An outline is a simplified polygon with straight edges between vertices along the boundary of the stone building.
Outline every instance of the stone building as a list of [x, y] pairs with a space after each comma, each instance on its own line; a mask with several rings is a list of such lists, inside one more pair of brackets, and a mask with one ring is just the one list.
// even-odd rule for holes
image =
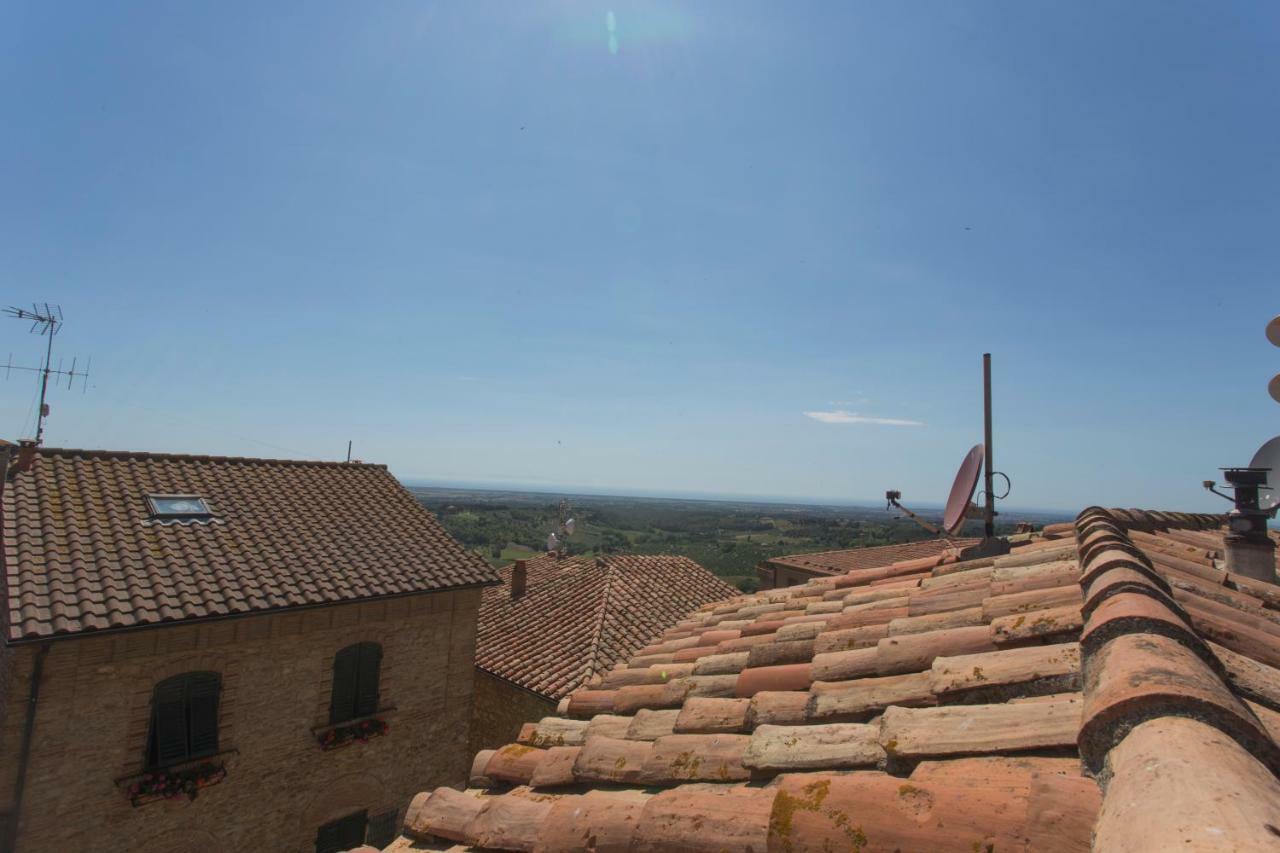
[[554, 713], [558, 700], [633, 654], [651, 638], [703, 604], [736, 596], [739, 592], [688, 558], [670, 555], [637, 556], [565, 557], [553, 553], [501, 569], [502, 585], [484, 590], [479, 616], [472, 738], [473, 751], [511, 742], [524, 724]]
[[222, 850], [333, 851], [392, 838], [403, 806], [428, 778], [446, 786], [464, 781], [480, 587], [497, 581], [496, 572], [455, 542], [382, 465], [24, 448], [3, 465], [4, 642], [0, 647], [0, 834], [4, 850], [181, 853]]

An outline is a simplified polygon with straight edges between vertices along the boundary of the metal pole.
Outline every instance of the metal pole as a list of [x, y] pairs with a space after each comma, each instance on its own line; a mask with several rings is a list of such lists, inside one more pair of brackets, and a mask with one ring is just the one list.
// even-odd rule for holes
[[349, 464], [351, 460], [352, 448], [352, 440], [349, 440], [348, 445], [346, 460]]
[[41, 445], [45, 415], [45, 401], [48, 381], [50, 373], [52, 343], [53, 341], [54, 327], [50, 326], [45, 365], [42, 377], [38, 414], [36, 445]]
[[984, 391], [984, 426], [985, 464], [984, 485], [986, 498], [984, 518], [985, 522], [985, 538], [994, 538], [994, 515], [993, 476], [994, 467], [993, 458], [991, 372], [991, 354], [986, 352], [983, 357]]

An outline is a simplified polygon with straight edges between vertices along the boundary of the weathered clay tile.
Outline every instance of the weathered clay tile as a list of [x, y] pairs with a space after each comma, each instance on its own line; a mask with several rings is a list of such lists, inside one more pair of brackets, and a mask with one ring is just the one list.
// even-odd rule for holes
[[643, 768], [653, 747], [653, 742], [598, 736], [587, 737], [573, 766], [573, 774], [581, 782], [614, 782], [626, 784], [636, 784], [642, 781]]
[[836, 681], [852, 679], [877, 674], [879, 670], [879, 652], [876, 646], [846, 651], [830, 652], [814, 656], [811, 665], [811, 674], [814, 681]]
[[543, 788], [573, 785], [577, 781], [573, 774], [573, 769], [581, 750], [581, 746], [556, 746], [549, 749], [546, 756], [539, 762], [529, 781], [529, 785], [534, 788]]
[[734, 694], [740, 698], [749, 698], [762, 691], [779, 691], [804, 690], [812, 681], [812, 669], [809, 662], [745, 669], [738, 674]]
[[1074, 584], [1046, 589], [1041, 589], [990, 597], [983, 602], [983, 619], [988, 622], [1002, 616], [1023, 613], [1055, 607], [1082, 603], [1082, 595], [1080, 587]]
[[428, 838], [432, 836], [457, 841], [467, 841], [466, 827], [494, 800], [480, 798], [474, 794], [461, 792], [445, 787], [439, 787], [434, 792], [418, 794], [411, 803], [405, 817], [404, 832], [416, 838]]
[[917, 616], [911, 616], [896, 618], [889, 623], [888, 631], [889, 637], [945, 630], [947, 629], [983, 625], [990, 620], [985, 617], [983, 607], [978, 606]]
[[807, 709], [811, 694], [806, 692], [796, 691], [762, 691], [752, 696], [747, 718], [747, 728], [753, 728], [764, 724], [795, 725], [804, 723], [808, 720]]
[[519, 785], [528, 784], [538, 765], [546, 754], [545, 750], [520, 744], [510, 744], [496, 750], [485, 768], [483, 775], [489, 778]]
[[1001, 617], [991, 621], [990, 635], [993, 642], [1000, 646], [1018, 645], [1034, 641], [1054, 641], [1079, 636], [1083, 625], [1083, 615], [1080, 607], [1073, 605], [1060, 607]]
[[517, 741], [522, 744], [543, 748], [567, 745], [580, 745], [585, 738], [588, 725], [587, 721], [544, 716], [538, 723], [528, 723], [523, 726]]
[[881, 625], [825, 631], [814, 639], [814, 650], [815, 654], [849, 650], [874, 646], [879, 640], [888, 635], [888, 623]]
[[1118, 636], [1088, 656], [1086, 668], [1084, 721], [1080, 732], [1079, 749], [1090, 769], [1101, 770], [1107, 753], [1137, 724], [1154, 717], [1179, 713], [1205, 720], [1226, 732], [1270, 766], [1280, 770], [1280, 751], [1248, 709], [1235, 697], [1208, 664], [1176, 640], [1153, 634], [1130, 634]]
[[626, 739], [652, 741], [662, 736], [674, 733], [675, 723], [682, 711], [681, 709], [653, 710], [647, 709], [639, 709], [631, 720], [631, 724], [625, 730]]
[[1080, 681], [1080, 647], [1077, 642], [1056, 645], [1036, 646], [961, 656], [936, 658], [932, 666], [930, 686], [940, 702], [995, 701], [1029, 695], [1063, 692], [1078, 689]]
[[752, 647], [749, 651], [747, 666], [752, 668], [785, 664], [807, 662], [814, 656], [814, 641], [810, 639], [786, 642], [779, 636], [778, 642]]
[[765, 725], [757, 727], [752, 734], [742, 763], [749, 768], [779, 772], [821, 769], [838, 769], [872, 767], [884, 760], [885, 754], [879, 742], [879, 726], [846, 722], [822, 725], [786, 726]]
[[705, 657], [699, 659], [694, 669], [694, 675], [718, 675], [738, 673], [746, 667], [750, 652], [732, 652], [730, 653], [719, 653]]
[[540, 826], [551, 810], [551, 800], [544, 796], [523, 796], [517, 791], [509, 795], [491, 798], [487, 806], [474, 817], [464, 830], [468, 841], [477, 846], [512, 851], [532, 851], [536, 843]]
[[1231, 738], [1211, 726], [1190, 718], [1166, 716], [1137, 724], [1110, 752], [1107, 761], [1110, 776], [1096, 828], [1095, 850], [1174, 850], [1204, 853], [1229, 850], [1244, 851], [1274, 850], [1280, 843], [1280, 784], [1273, 773]]
[[641, 815], [650, 795], [638, 791], [621, 790], [617, 791], [590, 791], [580, 797], [563, 797], [555, 802], [541, 824], [534, 853], [561, 853], [580, 850], [595, 853], [629, 853]]
[[484, 773], [486, 766], [496, 751], [492, 749], [479, 750], [473, 760], [469, 774], [468, 787], [475, 788], [488, 788], [492, 782]]
[[807, 711], [808, 718], [814, 721], [858, 721], [876, 712], [894, 705], [917, 706], [934, 703], [934, 697], [929, 687], [930, 675], [927, 671], [900, 675], [859, 679], [841, 682], [821, 682], [814, 685]]
[[594, 736], [600, 736], [621, 738], [625, 737], [633, 719], [629, 716], [606, 714], [598, 714], [589, 720], [583, 743], [587, 739]]
[[885, 638], [877, 644], [878, 660], [878, 671], [884, 675], [918, 672], [928, 670], [936, 657], [970, 654], [997, 650], [996, 645], [992, 641], [990, 627], [979, 625]]
[[614, 708], [614, 702], [620, 690], [578, 690], [569, 696], [567, 713], [579, 717], [589, 717], [596, 714], [612, 712]]
[[674, 725], [674, 733], [727, 733], [743, 731], [746, 725], [746, 717], [750, 703], [750, 699], [740, 698], [691, 698], [685, 702]]
[[728, 782], [748, 780], [751, 774], [742, 761], [751, 736], [740, 734], [674, 734], [660, 738], [654, 742], [643, 767], [642, 781], [648, 784], [668, 785], [684, 781]]
[[998, 754], [1069, 747], [1075, 744], [1080, 726], [1080, 705], [1067, 702], [1045, 702], [1041, 703], [943, 706], [928, 708], [891, 707], [886, 710], [881, 720], [881, 743], [890, 757], [923, 758], [957, 755]]
[[768, 842], [769, 819], [775, 794], [773, 790], [740, 786], [708, 785], [693, 784], [657, 794], [646, 803], [630, 849], [636, 853], [669, 853], [677, 850], [692, 853], [719, 853], [723, 851], [766, 851]]

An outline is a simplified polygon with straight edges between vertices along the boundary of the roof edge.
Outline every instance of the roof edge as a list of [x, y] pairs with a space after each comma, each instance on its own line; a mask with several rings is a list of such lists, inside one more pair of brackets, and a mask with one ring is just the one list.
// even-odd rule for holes
[[39, 456], [73, 456], [85, 458], [153, 460], [162, 461], [211, 462], [222, 463], [280, 465], [307, 467], [355, 467], [388, 470], [386, 463], [348, 462], [337, 460], [305, 460], [270, 457], [231, 456], [140, 451], [42, 447], [38, 448]]

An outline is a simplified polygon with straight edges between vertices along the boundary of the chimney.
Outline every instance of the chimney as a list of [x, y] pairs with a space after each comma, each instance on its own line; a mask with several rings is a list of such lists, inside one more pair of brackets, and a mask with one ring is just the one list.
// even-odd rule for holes
[[19, 450], [16, 463], [14, 466], [14, 472], [25, 472], [29, 470], [33, 464], [36, 458], [38, 447], [36, 441], [29, 439], [23, 439], [19, 441]]
[[1227, 514], [1229, 531], [1225, 536], [1226, 568], [1232, 573], [1273, 584], [1277, 583], [1275, 544], [1269, 535], [1267, 523], [1270, 512], [1260, 507], [1259, 492], [1267, 483], [1267, 469], [1258, 468], [1224, 469], [1224, 477], [1233, 488], [1235, 507]]
[[520, 599], [525, 593], [527, 588], [527, 564], [525, 560], [516, 560], [513, 566], [511, 580], [511, 600]]

